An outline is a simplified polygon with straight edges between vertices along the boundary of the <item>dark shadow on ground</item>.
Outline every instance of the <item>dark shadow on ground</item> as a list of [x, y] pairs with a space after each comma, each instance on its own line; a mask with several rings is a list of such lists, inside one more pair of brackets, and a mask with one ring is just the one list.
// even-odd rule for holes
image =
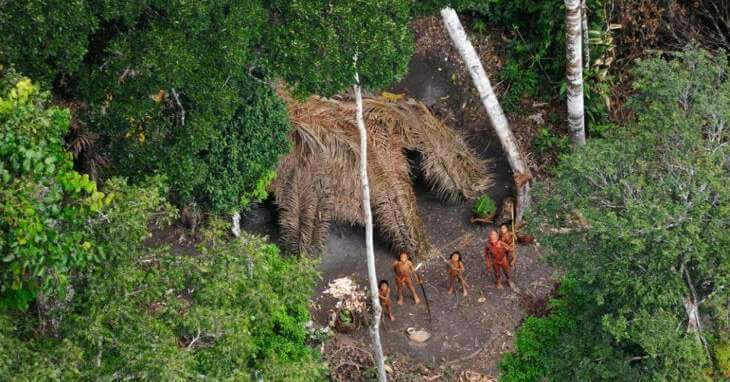
[[[432, 318], [429, 322], [425, 304], [415, 305], [407, 292], [404, 306], [393, 305], [396, 321], [386, 321], [382, 327], [383, 345], [386, 354], [403, 356], [433, 367], [444, 366], [452, 361], [457, 368], [468, 368], [496, 375], [500, 354], [512, 348], [512, 334], [526, 315], [519, 301], [524, 296], [535, 298], [543, 297], [551, 292], [553, 285], [550, 268], [542, 261], [537, 247], [522, 247], [514, 278], [522, 293], [518, 294], [507, 288], [495, 289], [493, 273], [487, 273], [482, 253], [488, 227], [469, 224], [471, 202], [449, 204], [433, 195], [415, 170], [414, 185], [420, 215], [424, 223], [431, 247], [445, 256], [453, 250], [462, 251], [466, 268], [466, 279], [471, 288], [468, 296], [448, 295], [448, 282], [445, 265], [441, 259], [433, 257], [425, 261], [421, 269], [425, 289], [430, 302]], [[318, 284], [313, 302], [320, 308], [315, 310], [315, 318], [321, 324], [327, 324], [327, 313], [334, 303], [330, 297], [320, 294], [331, 280], [345, 276], [353, 276], [363, 286], [368, 285], [364, 243], [364, 229], [357, 227], [332, 226], [328, 248], [319, 267], [323, 278]], [[498, 203], [511, 194], [512, 174], [498, 142], [486, 118], [472, 123], [450, 124], [465, 137], [472, 148], [483, 158], [491, 160], [494, 183], [488, 193]], [[443, 97], [458, 95], [463, 89], [452, 89], [445, 71], [441, 71], [424, 57], [415, 55], [409, 66], [410, 71], [404, 80], [390, 91], [394, 93], [404, 93], [433, 107], [450, 104], [452, 111], [454, 104]], [[389, 281], [393, 290], [392, 300], [396, 299], [391, 265], [396, 255], [383, 240], [376, 237], [375, 250], [378, 277]], [[427, 330], [434, 335], [428, 342], [420, 344], [409, 341], [405, 330], [410, 327]], [[362, 329], [353, 336], [369, 343], [367, 331]]]
[[[520, 257], [513, 277], [521, 291], [521, 295], [507, 288], [499, 290], [494, 287], [494, 275], [486, 271], [482, 253], [488, 227], [469, 224], [471, 202], [457, 203], [445, 203], [437, 198], [414, 169], [414, 185], [419, 213], [424, 223], [431, 247], [445, 256], [453, 250], [461, 250], [466, 268], [465, 276], [470, 288], [468, 297], [447, 294], [448, 284], [445, 263], [437, 256], [424, 261], [421, 271], [433, 318], [429, 321], [425, 303], [415, 306], [409, 293], [405, 294], [405, 306], [395, 305], [396, 296], [391, 265], [396, 255], [384, 239], [376, 234], [375, 241], [376, 266], [378, 277], [390, 281], [393, 294], [395, 322], [387, 321], [381, 326], [385, 353], [391, 356], [400, 355], [436, 368], [452, 362], [456, 368], [468, 368], [496, 375], [500, 354], [512, 348], [512, 333], [526, 315], [519, 302], [522, 296], [540, 298], [550, 293], [553, 286], [551, 271], [540, 258], [539, 250], [534, 246], [520, 248]], [[327, 325], [328, 311], [335, 305], [333, 299], [321, 293], [333, 279], [351, 275], [361, 286], [367, 286], [367, 269], [365, 257], [364, 228], [333, 224], [330, 230], [328, 246], [318, 267], [321, 276], [312, 299], [314, 319], [321, 325]], [[511, 193], [512, 172], [487, 121], [483, 120], [451, 126], [465, 136], [471, 147], [483, 158], [491, 160], [495, 183], [488, 192], [498, 204]], [[452, 89], [446, 73], [438, 70], [422, 56], [414, 56], [407, 77], [390, 92], [405, 93], [432, 106], [442, 101], [447, 94], [458, 94], [461, 89]], [[269, 236], [274, 241], [278, 240], [275, 206], [268, 202], [244, 215], [243, 229]], [[407, 327], [424, 328], [434, 335], [427, 343], [417, 344], [410, 341], [406, 335]], [[352, 336], [369, 343], [367, 332], [363, 327]]]

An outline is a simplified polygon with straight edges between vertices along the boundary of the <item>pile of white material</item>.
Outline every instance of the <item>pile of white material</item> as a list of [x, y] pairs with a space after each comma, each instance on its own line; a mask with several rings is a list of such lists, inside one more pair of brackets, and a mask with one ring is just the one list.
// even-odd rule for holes
[[330, 282], [327, 289], [322, 292], [332, 296], [338, 300], [335, 306], [335, 312], [342, 310], [347, 310], [354, 314], [362, 313], [366, 307], [367, 296], [365, 292], [353, 279], [348, 276], [336, 279]]
[[340, 300], [358, 291], [359, 287], [356, 282], [349, 277], [343, 277], [334, 280], [330, 282], [327, 289], [322, 292], [328, 294], [339, 300]]

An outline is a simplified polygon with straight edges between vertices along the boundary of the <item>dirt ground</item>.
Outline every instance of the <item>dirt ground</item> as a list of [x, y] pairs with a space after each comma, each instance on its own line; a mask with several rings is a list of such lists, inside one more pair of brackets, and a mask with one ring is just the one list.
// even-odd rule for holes
[[[538, 245], [521, 247], [514, 277], [521, 294], [507, 288], [495, 289], [493, 273], [487, 273], [482, 254], [488, 228], [469, 224], [471, 203], [449, 204], [438, 200], [417, 177], [414, 181], [419, 212], [426, 228], [430, 245], [445, 255], [457, 249], [463, 254], [466, 269], [465, 276], [471, 290], [466, 298], [460, 294], [448, 295], [448, 282], [444, 260], [433, 257], [425, 261], [420, 270], [430, 304], [432, 319], [428, 320], [426, 304], [415, 305], [407, 292], [404, 306], [394, 305], [395, 322], [385, 321], [381, 329], [384, 351], [395, 365], [424, 365], [409, 373], [397, 373], [402, 380], [458, 380], [467, 369], [496, 377], [501, 354], [512, 349], [514, 332], [525, 317], [524, 301], [544, 299], [554, 288], [553, 270], [542, 260]], [[418, 20], [414, 25], [418, 49], [410, 64], [407, 76], [390, 91], [394, 93], [404, 93], [425, 103], [452, 127], [464, 135], [472, 148], [482, 157], [492, 160], [495, 183], [488, 193], [498, 202], [511, 193], [511, 171], [467, 75], [438, 19]], [[327, 254], [323, 256], [319, 269], [323, 273], [312, 302], [318, 307], [313, 313], [318, 323], [325, 325], [328, 311], [334, 302], [329, 296], [320, 294], [332, 279], [351, 275], [363, 285], [367, 283], [362, 229], [335, 225], [331, 231]], [[528, 104], [519, 115], [507, 115], [525, 153], [546, 106]], [[493, 31], [492, 38], [480, 37], [473, 41], [489, 73], [494, 73], [501, 68], [504, 55], [498, 33]], [[394, 256], [387, 244], [376, 236], [376, 264], [378, 277], [387, 279], [394, 288], [391, 266]], [[410, 327], [427, 330], [434, 336], [425, 343], [419, 344], [409, 340], [405, 330]], [[369, 336], [364, 328], [350, 337], [369, 344]], [[499, 93], [507, 85], [496, 83], [495, 87]]]
[[[431, 258], [419, 269], [430, 304], [432, 320], [428, 319], [426, 303], [415, 305], [409, 292], [405, 293], [405, 305], [393, 305], [394, 321], [385, 321], [381, 331], [385, 353], [390, 356], [403, 356], [437, 370], [441, 366], [450, 366], [457, 370], [468, 368], [495, 376], [501, 353], [512, 349], [513, 333], [526, 314], [520, 302], [522, 296], [538, 298], [547, 296], [553, 288], [552, 271], [542, 261], [537, 246], [521, 247], [514, 279], [522, 294], [508, 288], [496, 289], [492, 272], [487, 273], [481, 252], [485, 241], [487, 228], [468, 224], [469, 213], [468, 206], [451, 206], [425, 195], [420, 195], [419, 205], [431, 244], [443, 253], [458, 249], [463, 255], [466, 268], [465, 277], [469, 287], [469, 295], [465, 297], [458, 293], [447, 295], [448, 284], [445, 265], [440, 258]], [[328, 312], [335, 302], [330, 296], [320, 294], [331, 280], [345, 276], [353, 276], [362, 286], [367, 283], [362, 230], [348, 227], [336, 227], [331, 234], [328, 254], [323, 257], [319, 269], [322, 273], [322, 279], [317, 287], [313, 301], [319, 309], [314, 311], [316, 322], [326, 325]], [[376, 240], [376, 266], [379, 277], [387, 279], [393, 285], [392, 263], [394, 255], [383, 241]], [[405, 333], [408, 327], [427, 330], [434, 336], [424, 344], [412, 343]], [[354, 337], [365, 342], [369, 341], [367, 330], [361, 329]], [[392, 297], [395, 303], [395, 292]]]
[[[480, 380], [465, 378], [466, 373], [476, 372], [497, 378], [501, 354], [512, 349], [514, 332], [526, 316], [525, 305], [538, 300], [544, 300], [554, 289], [553, 271], [542, 259], [538, 245], [521, 246], [514, 279], [521, 293], [517, 293], [509, 288], [495, 289], [493, 273], [487, 272], [482, 254], [488, 227], [470, 224], [472, 202], [451, 204], [438, 200], [416, 174], [414, 184], [419, 212], [424, 223], [431, 248], [445, 256], [453, 250], [461, 251], [466, 268], [465, 277], [470, 288], [468, 296], [447, 294], [448, 282], [444, 261], [435, 256], [425, 260], [419, 271], [423, 278], [432, 316], [429, 320], [425, 302], [415, 306], [409, 292], [405, 292], [405, 305], [395, 305], [395, 288], [391, 266], [396, 254], [392, 252], [387, 242], [376, 234], [375, 249], [377, 275], [391, 283], [395, 321], [385, 321], [381, 328], [384, 349], [395, 380], [464, 381]], [[438, 19], [431, 18], [417, 21], [413, 25], [417, 41], [417, 50], [410, 64], [407, 76], [389, 91], [421, 100], [451, 127], [463, 134], [470, 145], [481, 157], [491, 161], [495, 182], [488, 194], [498, 203], [511, 194], [511, 172], [464, 67], [450, 43]], [[367, 286], [367, 279], [363, 228], [332, 224], [327, 249], [318, 267], [321, 277], [311, 301], [313, 317], [318, 326], [327, 326], [329, 312], [335, 304], [334, 298], [322, 293], [333, 279], [351, 275], [362, 286]], [[524, 152], [529, 152], [528, 148], [537, 126], [544, 107], [527, 102], [520, 114], [508, 114], [508, 118]], [[488, 36], [477, 37], [473, 42], [490, 75], [500, 69], [504, 58], [499, 32], [492, 31]], [[269, 205], [257, 208], [245, 216], [242, 228], [267, 235], [274, 240], [278, 238], [273, 207]], [[368, 349], [370, 340], [366, 328], [361, 328], [353, 334], [338, 334], [324, 347], [326, 359], [343, 347]], [[409, 341], [405, 330], [410, 327], [429, 331], [433, 335], [427, 342], [420, 344]], [[507, 84], [496, 83], [495, 87], [498, 94]], [[342, 380], [363, 379], [359, 373]]]

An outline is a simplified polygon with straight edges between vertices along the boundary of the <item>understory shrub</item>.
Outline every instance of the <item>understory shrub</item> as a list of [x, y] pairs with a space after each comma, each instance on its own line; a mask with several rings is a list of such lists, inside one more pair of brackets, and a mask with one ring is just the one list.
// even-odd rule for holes
[[70, 116], [68, 111], [48, 105], [49, 94], [40, 92], [38, 85], [10, 70], [3, 71], [0, 67], [0, 308], [9, 306], [24, 309], [39, 294], [49, 296], [63, 293], [72, 273], [104, 258], [104, 251], [95, 241], [87, 224], [109, 200], [109, 196], [98, 191], [95, 183], [87, 176], [74, 171], [71, 156], [65, 151], [63, 137], [69, 128]]
[[493, 200], [489, 195], [486, 194], [481, 196], [475, 201], [472, 211], [476, 216], [481, 217], [485, 217], [490, 215], [496, 212], [497, 208], [496, 204]]
[[[307, 345], [309, 337], [306, 325], [309, 320], [308, 301], [315, 279], [315, 270], [309, 260], [282, 257], [277, 247], [258, 237], [245, 233], [238, 239], [228, 240], [220, 231], [203, 233], [208, 239], [199, 246], [200, 255], [193, 257], [173, 253], [168, 246], [148, 247], [139, 239], [149, 237], [146, 223], [139, 225], [141, 218], [148, 217], [153, 221], [165, 221], [170, 211], [151, 202], [163, 195], [164, 190], [153, 188], [131, 188], [116, 180], [113, 185], [117, 196], [108, 211], [111, 224], [101, 234], [116, 234], [117, 239], [130, 244], [124, 252], [78, 276], [74, 296], [63, 303], [48, 318], [57, 323], [51, 335], [37, 331], [44, 323], [38, 316], [12, 310], [0, 311], [0, 380], [97, 380], [120, 379], [147, 380], [224, 380], [247, 381], [259, 376], [266, 380], [321, 381], [326, 373], [317, 353]], [[117, 232], [119, 224], [126, 228]]]
[[546, 127], [542, 127], [538, 129], [533, 142], [533, 148], [537, 154], [543, 156], [549, 153], [555, 152], [559, 155], [564, 154], [569, 152], [571, 148], [571, 144], [568, 137], [562, 136], [562, 137], [554, 133]]

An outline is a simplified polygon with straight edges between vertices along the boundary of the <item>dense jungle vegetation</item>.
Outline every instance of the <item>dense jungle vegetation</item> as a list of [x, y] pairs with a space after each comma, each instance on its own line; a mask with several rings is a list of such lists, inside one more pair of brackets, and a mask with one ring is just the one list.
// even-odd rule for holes
[[[267, 198], [267, 187], [276, 176], [276, 161], [292, 149], [287, 109], [276, 88], [284, 85], [299, 99], [314, 94], [329, 96], [350, 90], [356, 69], [365, 89], [382, 91], [405, 76], [415, 45], [409, 22], [451, 4], [464, 17], [470, 33], [485, 33], [487, 26], [499, 26], [509, 36], [507, 65], [491, 77], [512, 84], [500, 100], [507, 111], [517, 111], [524, 99], [559, 103], [565, 88], [565, 9], [561, 0], [457, 0], [233, 1], [135, 0], [0, 1], [0, 380], [218, 380], [327, 381], [327, 367], [306, 324], [310, 321], [309, 301], [317, 276], [312, 258], [283, 252], [263, 238], [243, 232], [239, 238], [230, 235], [229, 216]], [[506, 381], [624, 380], [705, 381], [730, 378], [730, 309], [727, 285], [730, 274], [728, 126], [730, 122], [730, 42], [730, 6], [712, 11], [713, 1], [588, 0], [593, 56], [600, 59], [584, 74], [589, 142], [583, 149], [570, 147], [561, 132], [545, 130], [533, 143], [536, 152], [551, 151], [560, 159], [536, 185], [535, 203], [527, 216], [528, 225], [561, 273], [561, 285], [543, 316], [527, 318], [515, 338], [515, 351], [502, 357], [500, 378]], [[181, 220], [197, 227], [194, 255], [182, 254], [156, 236]]]
[[[634, 72], [636, 93], [628, 104], [638, 117], [625, 128], [618, 130], [563, 158], [555, 171], [554, 183], [542, 186], [532, 222], [536, 227], [550, 225], [567, 227], [566, 232], [545, 236], [544, 241], [554, 253], [553, 260], [566, 272], [557, 298], [552, 301], [547, 317], [528, 319], [516, 338], [517, 351], [503, 359], [503, 379], [517, 381], [547, 379], [554, 380], [711, 380], [714, 363], [727, 374], [728, 329], [728, 293], [723, 290], [730, 274], [727, 200], [729, 191], [727, 134], [722, 128], [730, 116], [730, 68], [724, 53], [712, 60], [705, 51], [690, 50], [671, 61], [652, 59], [640, 62]], [[692, 323], [692, 308], [699, 308], [701, 319]]]

